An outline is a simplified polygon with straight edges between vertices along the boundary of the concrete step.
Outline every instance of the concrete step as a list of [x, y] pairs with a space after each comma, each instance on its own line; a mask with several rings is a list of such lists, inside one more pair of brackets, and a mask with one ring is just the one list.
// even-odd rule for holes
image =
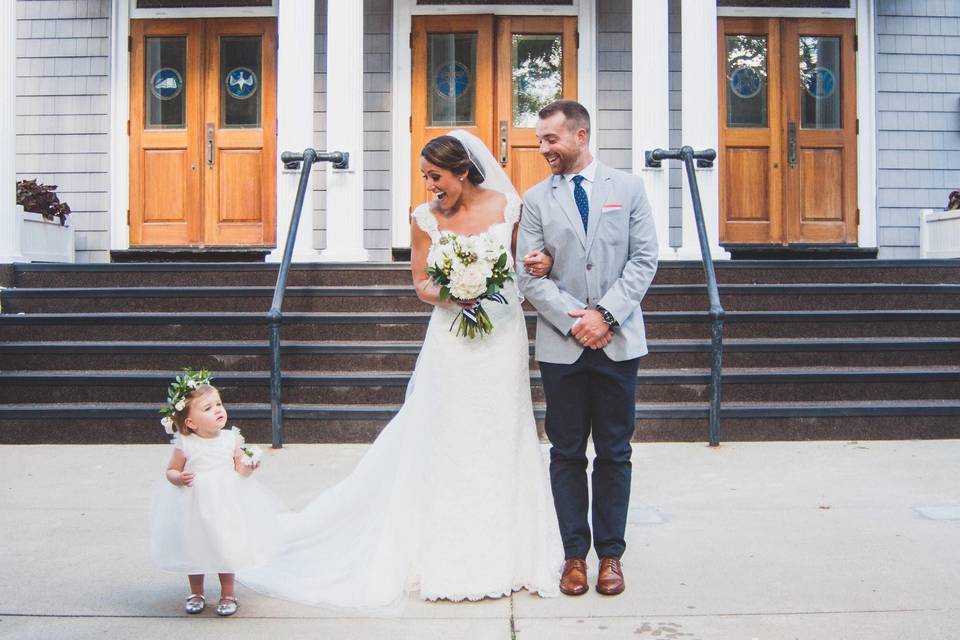
[[[15, 264], [10, 277], [15, 287], [108, 287], [163, 286], [275, 286], [277, 265], [260, 263], [133, 263], [129, 264]], [[779, 261], [738, 260], [715, 262], [718, 280], [722, 283], [931, 283], [960, 283], [960, 264], [953, 260], [813, 260]], [[292, 265], [288, 285], [300, 286], [410, 285], [409, 262], [343, 264], [321, 263]], [[661, 261], [655, 284], [692, 284], [705, 282], [700, 261]]]
[[[164, 287], [144, 287], [54, 288], [19, 288], [0, 291], [0, 308], [6, 313], [168, 312], [175, 313], [187, 310], [201, 310], [211, 312], [266, 312], [270, 307], [274, 291], [272, 287], [208, 287], [204, 286]], [[960, 284], [725, 284], [720, 287], [721, 302], [727, 311], [831, 310], [960, 309]], [[395, 286], [295, 286], [287, 289], [283, 308], [287, 312], [401, 312], [430, 311], [430, 306], [420, 301], [409, 285]], [[706, 286], [694, 284], [653, 284], [644, 298], [644, 311], [702, 311], [708, 308]]]
[[[107, 313], [0, 315], [0, 341], [113, 340], [121, 341], [202, 339], [215, 340], [258, 340], [267, 336], [264, 314], [249, 312], [199, 313]], [[935, 310], [769, 311], [733, 311], [726, 315], [724, 334], [726, 338], [793, 338], [809, 337], [832, 338], [872, 337], [960, 337], [960, 309]], [[284, 314], [283, 337], [288, 340], [393, 341], [422, 339], [430, 314], [426, 312], [392, 313], [367, 313], [291, 312]], [[645, 312], [648, 337], [654, 339], [703, 339], [709, 335], [709, 318], [705, 312], [654, 312]], [[527, 312], [528, 330], [533, 333], [535, 313]]]
[[[183, 341], [152, 341], [132, 342], [94, 341], [0, 342], [0, 370], [64, 370], [75, 368], [78, 362], [91, 371], [134, 370], [162, 370], [185, 366], [221, 371], [267, 371], [270, 366], [269, 346], [265, 340], [227, 342]], [[960, 338], [903, 338], [821, 339], [817, 338], [729, 339], [724, 340], [723, 362], [725, 367], [859, 367], [960, 366]], [[316, 370], [347, 371], [412, 371], [421, 346], [420, 341], [312, 342], [283, 341], [281, 354], [283, 370], [289, 372]], [[710, 342], [706, 340], [648, 340], [649, 353], [641, 362], [642, 369], [689, 368], [708, 368], [710, 363]], [[537, 369], [537, 361], [531, 356], [530, 368]]]
[[[960, 400], [917, 401], [725, 403], [721, 417], [721, 438], [726, 441], [787, 440], [813, 439], [830, 440], [942, 438], [960, 438]], [[68, 405], [0, 404], [0, 444], [25, 443], [162, 443], [167, 439], [160, 426], [156, 403], [97, 403]], [[370, 442], [397, 411], [398, 405], [374, 405], [361, 407], [337, 405], [293, 405], [284, 408], [286, 443], [311, 442]], [[703, 403], [639, 403], [637, 407], [637, 425], [634, 441], [706, 441], [708, 406]], [[270, 442], [269, 405], [230, 403], [230, 422], [242, 428], [250, 442]], [[535, 406], [535, 414], [542, 431], [543, 405]]]
[[[726, 369], [723, 373], [723, 400], [729, 402], [774, 402], [862, 400], [946, 400], [960, 398], [960, 367], [922, 368], [820, 368], [787, 369]], [[68, 370], [64, 371], [0, 371], [0, 403], [74, 404], [99, 402], [118, 395], [130, 402], [162, 402], [166, 388], [176, 371], [111, 371]], [[411, 371], [305, 371], [283, 374], [283, 402], [294, 404], [371, 405], [403, 403]], [[710, 371], [699, 369], [644, 369], [638, 374], [637, 402], [705, 402], [709, 400]], [[249, 372], [221, 371], [216, 373], [215, 382], [227, 403], [236, 400], [255, 403], [270, 403], [269, 374], [263, 371]], [[544, 402], [542, 383], [538, 370], [531, 373], [531, 386], [534, 402]]]

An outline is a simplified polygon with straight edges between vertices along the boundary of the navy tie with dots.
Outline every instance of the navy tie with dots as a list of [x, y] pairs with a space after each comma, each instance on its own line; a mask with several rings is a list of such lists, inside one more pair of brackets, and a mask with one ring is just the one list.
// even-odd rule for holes
[[573, 191], [574, 199], [578, 208], [585, 232], [587, 231], [589, 212], [589, 203], [587, 195], [582, 183], [585, 177], [581, 175], [577, 175], [572, 178], [574, 185]]

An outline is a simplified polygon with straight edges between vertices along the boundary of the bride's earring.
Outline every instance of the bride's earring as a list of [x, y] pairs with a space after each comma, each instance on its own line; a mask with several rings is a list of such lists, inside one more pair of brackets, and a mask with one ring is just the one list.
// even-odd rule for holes
[[465, 178], [461, 176], [459, 179], [462, 183], [464, 179]]

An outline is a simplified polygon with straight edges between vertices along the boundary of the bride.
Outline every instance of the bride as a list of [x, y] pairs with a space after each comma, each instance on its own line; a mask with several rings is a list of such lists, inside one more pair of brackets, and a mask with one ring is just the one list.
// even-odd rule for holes
[[401, 607], [410, 591], [425, 600], [468, 600], [505, 596], [520, 588], [545, 596], [556, 596], [563, 552], [533, 416], [528, 367], [528, 338], [518, 292], [512, 282], [502, 292], [508, 303], [483, 302], [494, 327], [491, 335], [471, 340], [449, 329], [458, 313], [473, 302], [440, 302], [439, 290], [426, 273], [426, 255], [442, 231], [465, 235], [490, 234], [513, 254], [521, 201], [501, 168], [479, 138], [460, 130], [430, 141], [421, 152], [420, 167], [427, 189], [437, 197], [412, 212], [411, 270], [418, 297], [434, 307], [403, 407], [377, 438], [353, 472], [339, 484], [320, 494], [304, 510], [283, 516], [280, 526], [284, 541], [279, 556], [267, 566], [238, 575], [243, 583], [261, 593], [303, 603], [385, 611]]

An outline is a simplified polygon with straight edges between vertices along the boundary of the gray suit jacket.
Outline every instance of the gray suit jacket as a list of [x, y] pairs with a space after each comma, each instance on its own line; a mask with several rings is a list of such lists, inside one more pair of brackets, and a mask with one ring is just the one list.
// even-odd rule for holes
[[[590, 212], [586, 234], [570, 189], [561, 176], [552, 176], [526, 191], [518, 238], [518, 285], [523, 294], [538, 311], [536, 359], [543, 362], [571, 364], [579, 358], [584, 348], [569, 334], [575, 320], [568, 311], [602, 306], [610, 312], [620, 324], [605, 352], [614, 362], [635, 358], [647, 354], [645, 330], [640, 304], [656, 273], [658, 250], [654, 220], [641, 178], [598, 163], [590, 197]], [[538, 278], [527, 275], [520, 260], [528, 251], [544, 249], [554, 257], [554, 264], [548, 277]]]

